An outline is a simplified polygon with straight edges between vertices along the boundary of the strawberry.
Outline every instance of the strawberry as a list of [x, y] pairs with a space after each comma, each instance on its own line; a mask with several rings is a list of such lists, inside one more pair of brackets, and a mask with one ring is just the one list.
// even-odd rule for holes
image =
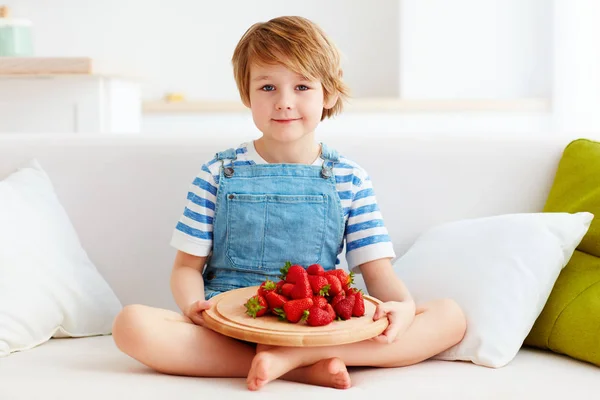
[[346, 293], [344, 292], [340, 292], [340, 293], [333, 297], [330, 304], [335, 307], [336, 304], [340, 301], [346, 297]]
[[333, 307], [337, 315], [343, 320], [349, 320], [352, 316], [353, 310], [355, 302], [355, 296], [347, 296], [336, 303]]
[[346, 291], [354, 282], [354, 274], [352, 271], [349, 275], [345, 270], [341, 269], [333, 269], [335, 270], [330, 270], [325, 273], [327, 274], [336, 276], [339, 280], [341, 284], [344, 291]]
[[361, 290], [355, 290], [353, 295], [355, 299], [355, 303], [353, 308], [352, 315], [354, 317], [361, 317], [361, 316], [365, 315], [365, 306], [364, 301], [363, 294]]
[[317, 264], [311, 264], [307, 269], [308, 276], [309, 275], [318, 276], [322, 276], [325, 274], [325, 270], [324, 269], [321, 265]]
[[314, 296], [313, 297], [313, 301], [314, 305], [322, 309], [324, 309], [328, 304], [327, 300], [324, 296], [316, 295]]
[[[346, 279], [345, 284], [343, 280], [342, 283], [342, 288], [344, 291], [352, 287], [352, 284], [354, 284], [354, 272], [351, 272], [348, 276], [347, 281]], [[339, 277], [338, 278], [339, 280]]]
[[276, 285], [276, 292], [281, 294], [282, 288], [282, 287], [286, 282], [284, 280], [280, 280]]
[[297, 281], [307, 275], [306, 270], [302, 266], [298, 265], [292, 265], [289, 261], [286, 262], [284, 267], [280, 269], [281, 274], [281, 279], [285, 280], [288, 283], [297, 283]]
[[307, 318], [308, 318], [309, 314], [308, 310], [313, 306], [313, 302], [312, 298], [303, 298], [305, 299], [290, 300], [285, 303], [282, 308], [278, 308], [273, 310], [274, 313], [280, 317], [280, 319], [285, 320], [287, 319], [289, 322], [296, 323]]
[[266, 279], [260, 286], [258, 290], [257, 294], [262, 296], [265, 297], [268, 291], [273, 291], [277, 288], [276, 284], [273, 281]]
[[312, 288], [308, 279], [308, 275], [306, 275], [300, 278], [299, 278], [291, 292], [291, 298], [294, 299], [312, 298], [313, 294]]
[[325, 276], [318, 276], [308, 275], [308, 279], [310, 283], [312, 290], [315, 295], [319, 295], [323, 296], [327, 295], [330, 287], [328, 280]]
[[326, 275], [326, 280], [327, 279], [330, 285], [328, 293], [330, 294], [328, 295], [334, 296], [341, 292], [343, 293], [341, 284], [339, 280], [335, 275], [329, 274], [330, 275]]
[[332, 320], [335, 320], [337, 316], [337, 315], [332, 305], [331, 304], [327, 304], [327, 307], [326, 305], [325, 309], [331, 316]]
[[268, 291], [265, 297], [265, 298], [267, 302], [270, 309], [280, 308], [289, 300], [286, 297], [273, 291]]
[[281, 288], [281, 294], [286, 297], [290, 298], [291, 297], [291, 293], [295, 285], [290, 283], [284, 283]]
[[254, 318], [262, 316], [268, 311], [268, 304], [264, 297], [259, 295], [255, 295], [247, 300], [245, 304], [247, 314]]
[[327, 310], [322, 309], [316, 306], [312, 306], [309, 310], [309, 314], [306, 321], [308, 325], [313, 326], [323, 326], [327, 325], [333, 321], [332, 317]]

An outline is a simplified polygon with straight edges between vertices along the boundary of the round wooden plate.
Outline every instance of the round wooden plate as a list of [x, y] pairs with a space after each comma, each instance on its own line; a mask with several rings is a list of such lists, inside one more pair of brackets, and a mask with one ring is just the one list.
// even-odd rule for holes
[[299, 347], [308, 346], [325, 346], [352, 343], [372, 338], [382, 333], [387, 327], [389, 323], [387, 318], [382, 318], [376, 321], [372, 318], [377, 306], [381, 301], [369, 296], [364, 295], [365, 305], [365, 315], [361, 317], [355, 317], [345, 321], [335, 321], [325, 326], [319, 327], [313, 327], [301, 322], [296, 324], [281, 320], [276, 316], [269, 314], [257, 318], [253, 318], [246, 314], [244, 305], [249, 298], [256, 294], [259, 286], [254, 286], [234, 290], [220, 294], [212, 298], [213, 307], [203, 312], [203, 317], [207, 327], [224, 335], [249, 342], [271, 345]]

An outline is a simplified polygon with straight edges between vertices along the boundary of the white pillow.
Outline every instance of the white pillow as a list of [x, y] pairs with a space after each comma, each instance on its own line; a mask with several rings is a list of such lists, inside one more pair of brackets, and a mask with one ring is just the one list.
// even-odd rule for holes
[[418, 304], [439, 298], [453, 298], [462, 308], [467, 318], [467, 329], [464, 339], [458, 344], [438, 355], [436, 359], [470, 361], [479, 365], [496, 368], [504, 366], [515, 357], [545, 304], [559, 274], [586, 233], [594, 216], [588, 212], [575, 213], [552, 213], [513, 214], [452, 222], [437, 226], [420, 236], [406, 254], [393, 263], [397, 274], [405, 283]]
[[0, 182], [0, 356], [6, 356], [13, 352], [30, 349], [47, 341], [52, 337], [77, 337], [110, 334], [113, 319], [122, 307], [117, 297], [96, 269], [81, 246], [78, 236], [54, 191], [51, 180], [35, 160]]

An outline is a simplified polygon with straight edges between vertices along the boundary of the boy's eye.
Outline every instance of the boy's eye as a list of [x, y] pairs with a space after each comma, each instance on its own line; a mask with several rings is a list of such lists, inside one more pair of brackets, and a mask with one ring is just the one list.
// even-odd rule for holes
[[309, 89], [310, 88], [305, 85], [299, 85], [297, 86], [298, 90], [302, 91], [309, 90]]
[[266, 91], [273, 91], [275, 89], [273, 85], [264, 85], [261, 89], [261, 90]]

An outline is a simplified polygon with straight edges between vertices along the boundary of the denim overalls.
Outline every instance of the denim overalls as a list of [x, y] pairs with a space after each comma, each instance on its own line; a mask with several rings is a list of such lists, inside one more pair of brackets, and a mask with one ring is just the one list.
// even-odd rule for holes
[[218, 153], [216, 157], [221, 163], [219, 182], [213, 225], [213, 248], [204, 273], [205, 296], [207, 300], [219, 293], [243, 287], [260, 285], [267, 278], [277, 281], [281, 269], [286, 261], [306, 267], [317, 262], [326, 270], [335, 269], [337, 257], [344, 236], [344, 217], [333, 171], [334, 164], [340, 160], [337, 153], [321, 144], [321, 157], [324, 161], [322, 166], [294, 164], [279, 164], [235, 165], [236, 154], [233, 149]]

